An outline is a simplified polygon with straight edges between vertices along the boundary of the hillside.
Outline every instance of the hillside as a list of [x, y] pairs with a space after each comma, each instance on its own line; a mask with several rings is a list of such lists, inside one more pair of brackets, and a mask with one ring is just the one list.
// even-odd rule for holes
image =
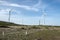
[[12, 23], [3, 21], [0, 21], [0, 25], [5, 26], [19, 26], [19, 24]]
[[24, 26], [32, 27], [30, 26], [36, 27], [40, 27], [38, 26], [43, 27], [60, 27], [60, 26], [56, 26], [48, 25], [26, 25], [18, 24], [10, 22], [0, 21], [0, 26], [23, 26], [26, 27]]

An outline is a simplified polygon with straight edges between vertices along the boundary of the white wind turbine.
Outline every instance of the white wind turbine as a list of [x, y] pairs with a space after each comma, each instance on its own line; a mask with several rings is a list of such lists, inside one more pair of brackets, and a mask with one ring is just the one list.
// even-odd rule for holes
[[8, 22], [12, 21], [11, 20], [11, 13], [16, 10], [10, 9], [8, 13], [9, 17], [8, 18]]
[[42, 10], [42, 16], [41, 16], [43, 19], [43, 23], [45, 26], [46, 21], [45, 23], [46, 14], [47, 15], [45, 11], [46, 10]]
[[11, 13], [12, 9], [8, 11], [10, 12], [9, 13], [8, 22], [10, 22], [11, 18]]

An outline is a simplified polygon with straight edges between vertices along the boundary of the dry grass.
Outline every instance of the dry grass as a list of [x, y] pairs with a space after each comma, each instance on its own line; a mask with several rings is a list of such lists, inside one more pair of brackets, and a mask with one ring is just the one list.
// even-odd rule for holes
[[[60, 31], [59, 27], [34, 27], [36, 26], [32, 27], [28, 26], [29, 27], [24, 26], [23, 27], [17, 28], [0, 28], [0, 40], [60, 40]], [[28, 34], [26, 36], [26, 32], [27, 30]], [[4, 31], [4, 36], [3, 34]], [[57, 30], [56, 31], [56, 29], [57, 29]]]

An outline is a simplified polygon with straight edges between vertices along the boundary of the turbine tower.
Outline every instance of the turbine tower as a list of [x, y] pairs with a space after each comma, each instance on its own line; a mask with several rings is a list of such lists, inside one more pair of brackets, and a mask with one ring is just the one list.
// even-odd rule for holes
[[39, 27], [40, 25], [40, 19], [39, 21]]
[[9, 15], [8, 22], [10, 22], [11, 14], [11, 10], [13, 9], [9, 10]]

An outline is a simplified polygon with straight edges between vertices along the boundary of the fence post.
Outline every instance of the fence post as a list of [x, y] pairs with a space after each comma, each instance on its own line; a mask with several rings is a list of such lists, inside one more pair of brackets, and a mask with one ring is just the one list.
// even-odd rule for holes
[[3, 39], [4, 40], [4, 33], [5, 35], [4, 31], [2, 31]]

